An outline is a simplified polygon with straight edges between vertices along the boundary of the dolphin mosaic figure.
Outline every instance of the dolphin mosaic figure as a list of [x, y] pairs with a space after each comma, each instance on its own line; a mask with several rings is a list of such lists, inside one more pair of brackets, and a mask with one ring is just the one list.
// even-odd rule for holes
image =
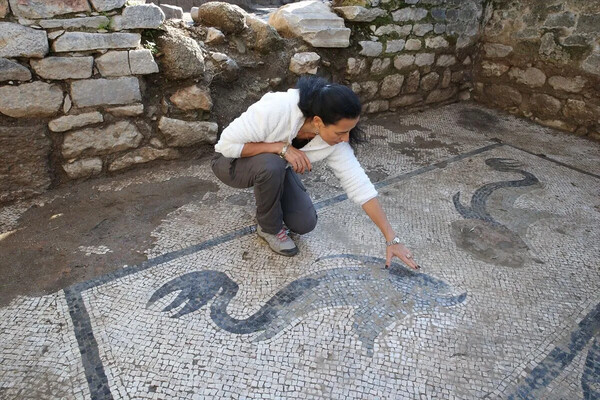
[[431, 312], [441, 307], [450, 307], [463, 303], [467, 293], [454, 294], [452, 288], [444, 282], [422, 273], [414, 272], [393, 262], [389, 269], [384, 269], [385, 260], [376, 257], [342, 254], [318, 258], [315, 262], [338, 259], [359, 261], [364, 266], [346, 266], [320, 271], [294, 281], [279, 291], [256, 312], [244, 319], [233, 318], [227, 312], [227, 307], [238, 291], [239, 286], [223, 272], [211, 270], [190, 272], [163, 284], [151, 297], [147, 304], [147, 308], [172, 293], [179, 291], [178, 296], [161, 311], [169, 312], [183, 305], [172, 317], [177, 318], [198, 310], [212, 300], [210, 316], [214, 323], [222, 329], [235, 334], [247, 334], [260, 333], [253, 340], [257, 341], [269, 339], [293, 324], [296, 319], [304, 317], [313, 311], [329, 307], [351, 306], [355, 309], [352, 328], [371, 357], [373, 353], [375, 340], [383, 330], [393, 322], [404, 318], [411, 313]]

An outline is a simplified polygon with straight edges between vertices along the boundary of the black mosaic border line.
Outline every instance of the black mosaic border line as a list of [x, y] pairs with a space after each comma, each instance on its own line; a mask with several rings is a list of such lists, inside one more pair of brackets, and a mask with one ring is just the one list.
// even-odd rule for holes
[[[98, 345], [94, 336], [90, 318], [81, 295], [83, 291], [93, 288], [184, 256], [196, 253], [249, 234], [255, 231], [256, 227], [252, 225], [183, 249], [167, 253], [146, 261], [138, 265], [118, 270], [88, 281], [75, 284], [63, 290], [73, 322], [75, 336], [77, 340], [91, 397], [94, 400], [113, 400], [103, 364], [100, 358]], [[497, 143], [491, 144], [447, 159], [443, 161], [394, 177], [389, 178], [375, 184], [378, 189], [397, 183], [436, 169], [441, 169], [452, 163], [506, 145], [497, 139]], [[314, 204], [316, 209], [321, 209], [347, 200], [347, 194], [341, 194]]]

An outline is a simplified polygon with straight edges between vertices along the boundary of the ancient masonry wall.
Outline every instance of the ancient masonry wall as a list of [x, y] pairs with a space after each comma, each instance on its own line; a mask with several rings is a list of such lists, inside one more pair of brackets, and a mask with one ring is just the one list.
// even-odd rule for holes
[[571, 0], [563, 1], [505, 1], [493, 0], [486, 11], [486, 23], [482, 39], [482, 50], [475, 63], [474, 76], [476, 87], [474, 99], [528, 117], [541, 124], [600, 139], [600, 2]]
[[31, 196], [68, 181], [120, 172], [133, 166], [156, 160], [169, 160], [193, 156], [216, 141], [218, 131], [269, 90], [287, 90], [302, 73], [318, 74], [352, 86], [364, 102], [366, 113], [417, 107], [469, 98], [472, 85], [472, 63], [476, 54], [485, 0], [396, 0], [329, 4], [316, 1], [287, 4], [270, 17], [269, 23], [231, 4], [211, 2], [191, 11], [195, 23], [182, 22], [180, 9], [133, 0], [0, 0], [0, 203]]

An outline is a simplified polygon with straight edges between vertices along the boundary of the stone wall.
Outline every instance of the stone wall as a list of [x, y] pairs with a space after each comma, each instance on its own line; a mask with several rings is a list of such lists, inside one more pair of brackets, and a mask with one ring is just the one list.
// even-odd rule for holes
[[490, 3], [486, 12], [486, 23], [483, 33], [480, 56], [476, 60], [474, 71], [476, 86], [474, 96], [476, 100], [526, 116], [541, 124], [579, 134], [600, 138], [600, 2], [573, 0], [559, 1], [537, 0], [524, 2], [518, 1], [495, 0]]

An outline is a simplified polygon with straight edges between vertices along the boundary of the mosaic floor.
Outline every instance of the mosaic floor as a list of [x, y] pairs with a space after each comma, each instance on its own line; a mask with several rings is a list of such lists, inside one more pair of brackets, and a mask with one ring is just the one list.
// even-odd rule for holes
[[[147, 260], [42, 296], [18, 296], [0, 310], [0, 399], [250, 399], [600, 399], [600, 144], [561, 134], [517, 118], [471, 104], [457, 104], [416, 114], [373, 118], [365, 123], [371, 142], [359, 151], [358, 158], [377, 187], [389, 219], [422, 268], [416, 273], [397, 263], [385, 270], [382, 236], [361, 209], [347, 200], [327, 166], [318, 164], [303, 180], [318, 208], [319, 224], [311, 234], [293, 237], [301, 252], [290, 259], [273, 254], [254, 232], [253, 192], [230, 189], [213, 178], [207, 160], [182, 169], [175, 166], [137, 171], [134, 178], [117, 178], [94, 185], [94, 191], [107, 192], [185, 177], [213, 182], [218, 188], [170, 212], [152, 233], [153, 245], [145, 251]], [[55, 201], [52, 192], [39, 199], [0, 209], [1, 234], [19, 228], [19, 216], [35, 203]], [[109, 257], [112, 249], [102, 242], [81, 246], [81, 256]]]

